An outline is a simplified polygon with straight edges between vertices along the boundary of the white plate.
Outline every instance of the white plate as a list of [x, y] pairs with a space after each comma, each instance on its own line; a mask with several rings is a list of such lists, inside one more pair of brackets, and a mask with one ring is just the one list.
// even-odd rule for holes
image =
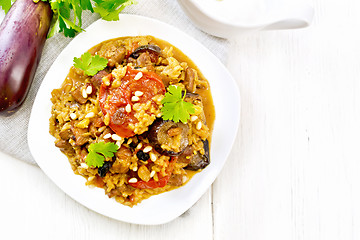
[[[230, 152], [237, 133], [240, 115], [240, 97], [237, 85], [228, 71], [216, 57], [202, 45], [191, 37], [171, 26], [153, 19], [132, 15], [120, 14], [120, 21], [110, 22], [99, 20], [87, 28], [85, 32], [78, 35], [63, 51], [58, 57], [46, 75], [36, 97], [29, 122], [28, 139], [30, 150], [37, 163], [53, 182], [72, 198], [90, 209], [109, 217], [131, 223], [152, 225], [166, 223], [176, 218], [192, 206], [206, 191], [210, 187], [222, 168]], [[184, 186], [178, 189], [155, 196], [143, 201], [132, 208], [125, 206], [106, 196], [103, 189], [97, 188], [91, 189], [85, 185], [85, 179], [81, 176], [74, 174], [66, 157], [59, 149], [54, 146], [54, 139], [49, 133], [49, 119], [51, 115], [51, 90], [60, 87], [73, 63], [73, 58], [78, 57], [93, 46], [105, 40], [123, 36], [135, 36], [137, 35], [151, 35], [167, 41], [180, 49], [185, 54], [193, 60], [210, 83], [216, 114], [210, 154], [211, 164], [201, 172], [197, 174]]]

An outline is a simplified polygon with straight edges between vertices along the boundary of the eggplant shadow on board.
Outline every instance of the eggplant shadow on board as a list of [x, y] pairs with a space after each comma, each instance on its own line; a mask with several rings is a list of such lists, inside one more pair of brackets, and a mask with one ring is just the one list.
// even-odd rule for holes
[[41, 55], [42, 50], [46, 40], [52, 17], [52, 13], [49, 3], [40, 1], [34, 4], [33, 0], [17, 0], [6, 15], [0, 26], [0, 115], [8, 116], [15, 112], [25, 99], [35, 74]]

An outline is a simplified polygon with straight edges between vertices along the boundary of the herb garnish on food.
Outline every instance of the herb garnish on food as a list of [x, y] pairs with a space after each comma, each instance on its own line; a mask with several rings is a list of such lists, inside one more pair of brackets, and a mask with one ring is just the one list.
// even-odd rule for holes
[[111, 158], [109, 157], [113, 157], [115, 152], [119, 149], [119, 146], [114, 143], [110, 142], [106, 143], [102, 142], [97, 142], [99, 143], [93, 143], [89, 145], [88, 152], [89, 152], [85, 160], [87, 165], [91, 167], [99, 167], [103, 166], [105, 158], [106, 157]]
[[107, 66], [108, 60], [97, 55], [92, 56], [89, 52], [84, 52], [86, 53], [82, 54], [80, 58], [76, 58], [76, 56], [73, 60], [74, 64], [74, 67], [84, 70], [85, 74], [89, 76], [94, 76], [98, 71], [102, 70]]
[[184, 93], [182, 97], [182, 88], [174, 85], [170, 85], [168, 88], [168, 92], [165, 93], [165, 97], [164, 98], [161, 102], [163, 104], [163, 108], [161, 110], [162, 114], [162, 118], [165, 120], [173, 120], [174, 122], [178, 122], [180, 121], [184, 123], [186, 123], [189, 118], [190, 118], [190, 114], [194, 114], [195, 113], [195, 109], [192, 103], [191, 103], [184, 101], [184, 100], [186, 93]]

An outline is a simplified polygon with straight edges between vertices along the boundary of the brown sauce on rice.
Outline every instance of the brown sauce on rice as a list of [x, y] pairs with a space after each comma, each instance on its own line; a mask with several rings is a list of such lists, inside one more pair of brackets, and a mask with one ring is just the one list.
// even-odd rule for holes
[[[103, 188], [108, 196], [123, 204], [131, 207], [150, 197], [185, 185], [193, 175], [199, 172], [210, 163], [209, 148], [215, 116], [215, 112], [209, 84], [195, 64], [176, 47], [165, 41], [149, 36], [140, 36], [136, 37], [123, 37], [102, 42], [89, 50], [92, 55], [98, 55], [108, 59], [108, 67], [91, 77], [86, 75], [83, 70], [72, 67], [60, 88], [52, 90], [52, 115], [50, 119], [50, 132], [55, 138], [55, 144], [68, 158], [74, 173], [86, 178], [86, 185]], [[195, 112], [186, 123], [165, 121], [161, 117], [162, 100], [168, 85], [174, 85], [186, 91], [185, 101], [193, 104]], [[111, 141], [120, 147], [112, 158], [106, 158], [103, 167], [90, 167], [85, 162], [90, 144]], [[140, 89], [130, 89], [131, 101], [122, 105], [119, 102], [116, 109], [110, 111], [113, 103], [111, 99], [117, 94], [117, 89], [125, 84], [125, 79], [135, 80], [144, 79], [144, 84], [134, 85], [132, 82], [125, 86], [136, 86]], [[141, 88], [149, 82], [147, 78], [151, 79], [155, 87]]]

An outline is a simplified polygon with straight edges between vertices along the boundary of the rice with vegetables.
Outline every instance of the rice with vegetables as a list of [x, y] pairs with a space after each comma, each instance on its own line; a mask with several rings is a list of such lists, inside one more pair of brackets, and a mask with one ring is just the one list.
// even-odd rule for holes
[[87, 186], [103, 188], [107, 196], [127, 206], [134, 206], [150, 196], [172, 190], [187, 183], [193, 175], [201, 171], [210, 163], [209, 144], [215, 114], [208, 82], [191, 60], [175, 47], [165, 41], [149, 36], [139, 36], [137, 37], [123, 37], [102, 42], [85, 53], [79, 58], [74, 58], [74, 64], [60, 88], [52, 90], [52, 115], [50, 119], [50, 132], [55, 138], [55, 144], [68, 158], [74, 173], [85, 177]]

